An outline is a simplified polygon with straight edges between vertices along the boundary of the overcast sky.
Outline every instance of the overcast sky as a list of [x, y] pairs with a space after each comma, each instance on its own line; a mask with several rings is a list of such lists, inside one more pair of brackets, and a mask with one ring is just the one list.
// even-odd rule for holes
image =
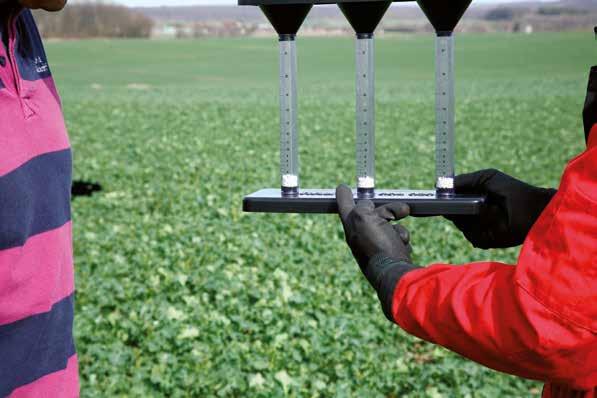
[[[195, 5], [199, 4], [220, 5], [235, 4], [238, 2], [235, 0], [115, 0], [114, 2], [130, 6], [155, 6], [166, 5], [170, 6], [181, 5]], [[475, 0], [475, 2], [490, 3], [505, 3], [512, 2], [517, 0]]]

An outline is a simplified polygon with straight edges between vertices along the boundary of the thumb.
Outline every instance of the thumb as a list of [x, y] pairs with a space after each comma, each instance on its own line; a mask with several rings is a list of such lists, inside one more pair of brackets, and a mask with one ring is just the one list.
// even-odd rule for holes
[[399, 236], [402, 242], [407, 246], [410, 242], [410, 232], [406, 228], [399, 224], [396, 224], [392, 226], [396, 232]]
[[486, 193], [486, 185], [489, 180], [499, 173], [499, 171], [494, 169], [488, 169], [477, 171], [472, 173], [462, 174], [455, 177], [455, 189], [457, 193], [466, 194], [481, 194]]
[[406, 203], [400, 202], [394, 202], [378, 207], [375, 211], [378, 216], [383, 218], [388, 221], [397, 221], [409, 216], [410, 212], [410, 208]]
[[355, 206], [355, 202], [353, 196], [352, 190], [346, 185], [339, 185], [336, 190], [336, 198], [339, 216], [344, 223], [348, 216]]

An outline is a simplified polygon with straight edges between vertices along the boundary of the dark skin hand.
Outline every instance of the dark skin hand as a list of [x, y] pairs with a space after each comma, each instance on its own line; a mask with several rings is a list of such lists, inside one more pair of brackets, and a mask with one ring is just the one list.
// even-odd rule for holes
[[47, 11], [59, 11], [63, 9], [67, 2], [67, 0], [19, 0], [19, 3], [23, 6], [27, 8], [34, 9], [43, 9]]

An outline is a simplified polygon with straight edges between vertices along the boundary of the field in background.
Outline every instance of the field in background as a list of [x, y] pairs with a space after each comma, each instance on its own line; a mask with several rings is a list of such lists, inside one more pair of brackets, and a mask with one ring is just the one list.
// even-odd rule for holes
[[[385, 320], [377, 301], [345, 246], [340, 225], [334, 216], [248, 215], [240, 211], [242, 196], [263, 186], [277, 186], [277, 49], [275, 40], [230, 39], [193, 41], [51, 41], [46, 47], [62, 96], [75, 156], [75, 177], [99, 181], [104, 187], [104, 193], [74, 202], [75, 242], [78, 288], [76, 330], [84, 396], [189, 396], [486, 397], [539, 395], [540, 385], [486, 370], [451, 353], [406, 335]], [[597, 55], [591, 34], [543, 34], [526, 36], [505, 35], [461, 36], [457, 37], [457, 147], [459, 172], [493, 166], [537, 185], [555, 186], [566, 161], [584, 148], [580, 115], [589, 64], [597, 62]], [[403, 36], [378, 42], [378, 177], [380, 186], [428, 188], [433, 184], [433, 38]], [[303, 186], [328, 187], [353, 180], [353, 47], [351, 39], [299, 40], [301, 161]], [[517, 249], [485, 252], [475, 250], [443, 219], [409, 219], [404, 223], [412, 230], [415, 263], [423, 265], [441, 261], [459, 263], [487, 259], [515, 262]]]

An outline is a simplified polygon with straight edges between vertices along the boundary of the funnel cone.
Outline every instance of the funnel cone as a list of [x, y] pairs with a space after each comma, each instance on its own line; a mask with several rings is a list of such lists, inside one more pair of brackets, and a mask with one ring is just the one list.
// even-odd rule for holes
[[417, 0], [417, 2], [437, 32], [452, 32], [473, 0]]
[[338, 5], [350, 24], [357, 34], [372, 34], [376, 28], [391, 4], [391, 1], [377, 1], [373, 2], [365, 2], [339, 3]]
[[278, 5], [261, 5], [260, 7], [262, 11], [279, 35], [296, 35], [307, 15], [312, 8], [312, 4], [280, 4]]

